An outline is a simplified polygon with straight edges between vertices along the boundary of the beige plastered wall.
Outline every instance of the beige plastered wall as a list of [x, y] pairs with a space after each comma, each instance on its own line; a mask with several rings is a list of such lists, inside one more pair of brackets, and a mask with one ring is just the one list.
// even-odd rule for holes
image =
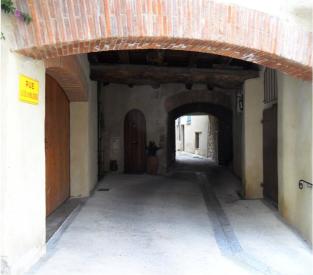
[[301, 190], [298, 187], [299, 180], [302, 179], [312, 182], [312, 82], [301, 81], [278, 72], [278, 184], [279, 196], [278, 201], [279, 211], [284, 218], [294, 227], [298, 230], [305, 239], [312, 244], [312, 189], [305, 187]]
[[[312, 183], [312, 155], [312, 82], [308, 82], [299, 80], [277, 71], [278, 87], [278, 188], [278, 205], [279, 211], [289, 224], [297, 230], [308, 242], [312, 244], [312, 189], [305, 186], [301, 191], [298, 187], [298, 183], [301, 178]], [[242, 141], [243, 159], [242, 169], [243, 179], [242, 177], [245, 198], [249, 199], [262, 198], [263, 166], [262, 114], [264, 109], [268, 107], [263, 102], [263, 69], [260, 78], [247, 80], [244, 85], [243, 139]]]
[[263, 189], [261, 185], [263, 181], [263, 146], [262, 121], [264, 104], [263, 103], [264, 88], [263, 81], [263, 73], [261, 77], [245, 81], [244, 86], [244, 101], [243, 124], [242, 131], [243, 129], [242, 139], [243, 137], [242, 146], [242, 174], [243, 192], [246, 199], [255, 199], [263, 197]]
[[[184, 140], [185, 146], [185, 151], [191, 153], [206, 157], [208, 156], [208, 138], [209, 116], [207, 115], [192, 115], [191, 118], [191, 122], [190, 124], [186, 123], [187, 121], [187, 116], [182, 116], [181, 121], [184, 126], [184, 130], [185, 136]], [[196, 131], [200, 133], [199, 142], [199, 147], [197, 150], [195, 147], [195, 135]], [[183, 148], [182, 144], [182, 140], [180, 140], [176, 139], [176, 144], [180, 144], [180, 148]]]
[[[43, 62], [22, 56], [11, 52], [13, 36], [11, 19], [2, 13], [1, 18], [1, 30], [5, 36], [5, 40], [1, 40], [1, 58], [0, 129], [0, 189], [0, 266], [2, 274], [23, 274], [45, 251], [45, 166], [44, 132], [45, 110], [45, 68]], [[18, 96], [19, 74], [33, 78], [39, 82], [39, 105], [33, 105], [21, 102]]]
[[[87, 87], [88, 85], [88, 101], [84, 102], [70, 102], [70, 149], [71, 152], [70, 157], [71, 161], [70, 168], [70, 174], [71, 178], [70, 191], [72, 197], [84, 197], [89, 196], [97, 181], [97, 171], [98, 173], [97, 159], [97, 86], [96, 82], [88, 80]], [[87, 79], [89, 79], [89, 64], [86, 55], [79, 55], [77, 57], [81, 65]]]

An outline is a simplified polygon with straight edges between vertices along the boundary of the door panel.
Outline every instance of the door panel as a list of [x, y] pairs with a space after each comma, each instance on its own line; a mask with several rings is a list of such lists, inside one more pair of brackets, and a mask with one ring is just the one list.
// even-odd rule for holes
[[263, 195], [271, 200], [276, 203], [278, 202], [278, 185], [277, 162], [277, 105], [275, 105], [271, 108], [267, 109], [263, 111], [263, 189]]
[[146, 161], [145, 156], [146, 134], [146, 125], [145, 118], [141, 111], [137, 110], [132, 110], [126, 115], [124, 123], [124, 140], [125, 156], [124, 154], [125, 162], [125, 173], [143, 173], [145, 170], [145, 165]]
[[232, 160], [233, 158], [233, 150], [232, 129], [232, 125], [228, 121], [224, 121], [222, 119], [218, 120], [218, 161], [219, 165], [227, 166]]
[[45, 141], [46, 163], [46, 214], [47, 216], [52, 212], [69, 197], [70, 187], [70, 143], [69, 139], [70, 135], [69, 102], [63, 90], [54, 79], [47, 75], [46, 76], [46, 98], [45, 102], [46, 106], [45, 125]]

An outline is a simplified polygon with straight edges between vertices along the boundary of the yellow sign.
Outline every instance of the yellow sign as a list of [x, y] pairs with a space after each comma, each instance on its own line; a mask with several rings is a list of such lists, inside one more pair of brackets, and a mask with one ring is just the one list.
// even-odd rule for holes
[[39, 100], [38, 98], [39, 96], [39, 82], [36, 80], [30, 78], [23, 75], [20, 75], [19, 80], [19, 98], [21, 101], [26, 102], [32, 104], [38, 104]]

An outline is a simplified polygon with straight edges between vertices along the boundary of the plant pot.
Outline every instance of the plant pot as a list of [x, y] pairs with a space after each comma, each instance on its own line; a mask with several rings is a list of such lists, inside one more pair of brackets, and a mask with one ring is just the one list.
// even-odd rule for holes
[[117, 171], [118, 169], [117, 160], [110, 160], [110, 171]]
[[149, 174], [156, 175], [158, 171], [159, 161], [157, 156], [148, 156], [147, 159], [147, 173]]

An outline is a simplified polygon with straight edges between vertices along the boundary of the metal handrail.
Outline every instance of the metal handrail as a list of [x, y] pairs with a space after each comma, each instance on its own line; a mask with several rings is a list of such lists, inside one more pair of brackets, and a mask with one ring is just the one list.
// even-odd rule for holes
[[298, 185], [300, 190], [301, 189], [302, 191], [302, 188], [303, 190], [305, 183], [308, 188], [312, 188], [312, 183], [309, 182], [302, 179], [300, 179]]

